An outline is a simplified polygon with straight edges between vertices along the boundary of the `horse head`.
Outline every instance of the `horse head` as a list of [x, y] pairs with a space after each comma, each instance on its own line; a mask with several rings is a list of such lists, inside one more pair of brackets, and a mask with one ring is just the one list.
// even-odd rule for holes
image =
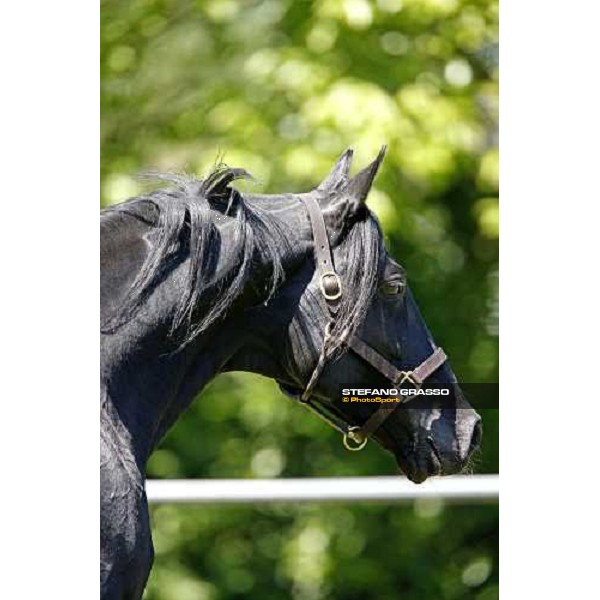
[[[383, 148], [378, 157], [367, 167], [350, 178], [352, 150], [345, 151], [323, 182], [307, 194], [286, 195], [285, 199], [295, 207], [286, 220], [293, 222], [292, 248], [308, 248], [308, 260], [287, 271], [286, 280], [272, 300], [260, 309], [268, 339], [268, 352], [277, 366], [275, 376], [284, 392], [304, 402], [345, 435], [345, 443], [349, 449], [360, 449], [370, 436], [392, 453], [403, 472], [413, 481], [420, 482], [431, 475], [456, 473], [464, 468], [481, 439], [480, 417], [465, 399], [443, 351], [437, 348], [410, 290], [405, 269], [387, 253], [378, 221], [364, 203], [385, 153]], [[454, 390], [451, 401], [414, 400], [399, 408], [339, 402], [342, 388], [390, 388], [407, 380], [419, 386], [426, 381]]]
[[[163, 435], [205, 384], [219, 372], [237, 370], [259, 373], [275, 379], [285, 391], [299, 398], [344, 433], [347, 447], [362, 446], [370, 436], [392, 454], [408, 477], [418, 482], [433, 474], [455, 473], [464, 468], [481, 437], [480, 418], [462, 396], [444, 352], [437, 348], [410, 291], [405, 270], [387, 253], [378, 221], [365, 202], [384, 155], [384, 149], [372, 163], [351, 178], [352, 150], [345, 151], [326, 178], [310, 192], [270, 195], [243, 194], [231, 187], [233, 180], [249, 176], [243, 169], [219, 168], [203, 181], [171, 176], [176, 189], [158, 190], [110, 209], [103, 214], [103, 370], [111, 396], [144, 461]], [[434, 404], [412, 401], [395, 410], [383, 410], [368, 404], [339, 404], [341, 388], [389, 388], [407, 381], [420, 386], [424, 382], [455, 386], [452, 402]]]

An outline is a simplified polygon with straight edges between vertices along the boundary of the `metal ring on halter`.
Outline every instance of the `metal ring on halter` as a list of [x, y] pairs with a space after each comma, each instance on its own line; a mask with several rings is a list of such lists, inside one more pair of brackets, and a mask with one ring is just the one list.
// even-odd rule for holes
[[[361, 428], [357, 426], [353, 426], [348, 428], [347, 432], [343, 435], [343, 443], [345, 448], [350, 451], [359, 451], [363, 449], [366, 445], [368, 441], [368, 437], [363, 436], [359, 431]], [[350, 439], [354, 443], [358, 445], [352, 446], [349, 442]]]
[[[331, 301], [336, 300], [340, 298], [342, 294], [342, 288], [341, 281], [338, 275], [333, 271], [327, 271], [322, 273], [319, 279], [319, 283], [321, 291], [323, 295], [326, 300]], [[331, 293], [326, 290], [325, 283], [325, 279], [328, 277], [333, 277], [337, 286], [337, 290]]]
[[413, 378], [413, 371], [401, 371], [398, 375], [397, 381], [395, 383], [401, 386], [405, 381], [409, 381], [411, 383], [416, 387], [420, 387], [418, 382]]

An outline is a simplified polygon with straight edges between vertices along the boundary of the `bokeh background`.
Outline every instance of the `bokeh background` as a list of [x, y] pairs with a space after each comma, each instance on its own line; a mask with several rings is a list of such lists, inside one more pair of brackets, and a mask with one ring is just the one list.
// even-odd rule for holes
[[[345, 147], [355, 148], [355, 170], [373, 158], [381, 144], [388, 144], [388, 154], [368, 201], [383, 225], [389, 250], [408, 270], [410, 284], [437, 342], [444, 347], [460, 380], [467, 382], [498, 381], [498, 6], [494, 0], [206, 0], [104, 0], [101, 5], [102, 205], [119, 202], [142, 191], [134, 175], [149, 168], [204, 174], [220, 155], [228, 165], [248, 168], [258, 181], [239, 187], [258, 192], [307, 191], [319, 182]], [[409, 505], [352, 504], [246, 507], [154, 507], [151, 512], [157, 558], [145, 596], [146, 600], [315, 599], [407, 600], [462, 599], [492, 600], [498, 596], [497, 505], [453, 505], [430, 500]], [[149, 462], [148, 476], [158, 478], [334, 476], [394, 474], [394, 460], [371, 443], [361, 454], [344, 452], [339, 435], [279, 393], [273, 382], [245, 373], [217, 377], [169, 434]], [[498, 410], [485, 410], [483, 447], [474, 465], [474, 472], [498, 472]]]

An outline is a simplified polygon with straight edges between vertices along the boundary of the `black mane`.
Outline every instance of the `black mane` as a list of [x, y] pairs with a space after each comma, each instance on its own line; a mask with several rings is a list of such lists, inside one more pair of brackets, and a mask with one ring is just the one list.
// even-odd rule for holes
[[[117, 311], [101, 325], [103, 333], [113, 332], [132, 319], [161, 279], [183, 258], [190, 258], [183, 289], [171, 326], [172, 333], [178, 332], [184, 346], [223, 317], [250, 281], [253, 261], [257, 259], [271, 267], [266, 282], [267, 300], [271, 298], [285, 279], [282, 261], [294, 236], [285, 222], [264, 208], [259, 198], [247, 198], [227, 185], [236, 179], [250, 177], [245, 170], [219, 166], [203, 180], [177, 174], [152, 174], [152, 178], [171, 183], [172, 187], [151, 192], [101, 211], [104, 224], [109, 226], [112, 215], [128, 215], [141, 220], [152, 227], [153, 242], [151, 250]], [[345, 293], [341, 299], [329, 344], [328, 354], [334, 354], [339, 349], [346, 334], [355, 332], [362, 322], [376, 288], [378, 270], [383, 251], [381, 231], [375, 217], [368, 210], [366, 216], [351, 228], [342, 243], [349, 259], [350, 271], [343, 276]], [[221, 240], [211, 207], [234, 219], [235, 231], [233, 247], [227, 249], [233, 275], [227, 282], [217, 280], [215, 271]], [[298, 336], [303, 328], [301, 320], [315, 314], [314, 305], [321, 304], [320, 294], [307, 293], [302, 301], [303, 307], [293, 328]], [[199, 315], [197, 309], [203, 293], [218, 284], [220, 291], [212, 305]]]
[[[289, 245], [290, 235], [281, 221], [255, 203], [251, 204], [228, 185], [233, 180], [248, 177], [247, 171], [219, 166], [204, 180], [173, 174], [152, 174], [153, 178], [171, 183], [171, 188], [157, 190], [102, 211], [101, 216], [105, 219], [116, 213], [133, 216], [153, 226], [154, 242], [152, 248], [117, 312], [101, 325], [103, 333], [113, 331], [131, 319], [167, 271], [171, 270], [184, 251], [189, 260], [184, 286], [171, 327], [172, 332], [183, 331], [183, 343], [187, 344], [221, 318], [240, 295], [250, 277], [253, 258], [259, 255], [271, 266], [268, 288], [268, 297], [272, 296], [284, 278], [281, 258]], [[195, 309], [203, 292], [217, 283], [215, 270], [218, 253], [213, 250], [220, 244], [220, 235], [209, 210], [214, 207], [226, 215], [235, 217], [234, 247], [228, 248], [228, 256], [231, 260], [233, 277], [222, 286], [222, 292], [205, 314], [198, 318]]]

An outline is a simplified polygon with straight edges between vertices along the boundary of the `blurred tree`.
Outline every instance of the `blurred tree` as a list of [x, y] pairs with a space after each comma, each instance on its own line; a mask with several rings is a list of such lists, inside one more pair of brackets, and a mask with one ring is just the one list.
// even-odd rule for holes
[[[462, 382], [497, 382], [498, 364], [498, 6], [495, 0], [211, 0], [103, 0], [101, 13], [102, 204], [117, 203], [142, 190], [132, 175], [150, 168], [204, 173], [220, 154], [228, 164], [250, 169], [265, 192], [306, 191], [321, 179], [337, 156], [349, 145], [356, 149], [355, 164], [364, 165], [384, 142], [390, 149], [369, 200], [386, 233], [388, 248], [408, 270], [411, 285], [436, 340], [446, 349]], [[157, 559], [147, 593], [147, 599], [295, 598], [452, 599], [497, 597], [497, 506], [461, 507], [429, 502], [407, 507], [380, 505], [311, 505], [249, 509], [160, 506], [152, 511]], [[244, 373], [218, 377], [165, 440], [148, 465], [151, 477], [239, 477], [368, 475], [393, 471], [393, 460], [374, 446], [357, 455], [345, 454], [335, 433], [280, 395], [273, 383]], [[477, 472], [497, 472], [497, 410], [484, 411], [484, 441]]]

